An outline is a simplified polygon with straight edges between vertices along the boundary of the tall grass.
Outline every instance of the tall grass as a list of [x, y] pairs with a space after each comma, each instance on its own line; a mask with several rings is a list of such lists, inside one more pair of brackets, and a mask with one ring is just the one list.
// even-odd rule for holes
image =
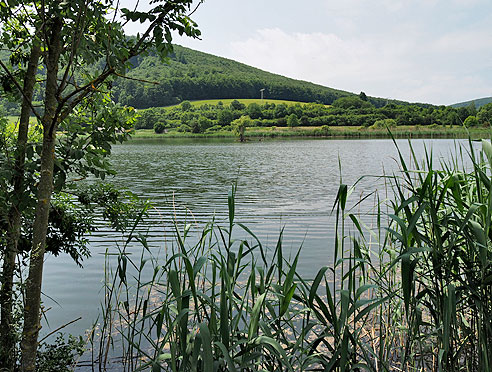
[[[492, 359], [492, 257], [491, 246], [492, 196], [491, 192], [492, 146], [485, 140], [479, 153], [471, 146], [458, 152], [453, 160], [435, 165], [430, 151], [421, 162], [412, 151], [410, 162], [400, 153], [401, 172], [385, 177], [387, 196], [374, 195], [375, 203], [373, 225], [368, 225], [347, 205], [353, 187], [340, 184], [334, 207], [336, 236], [332, 246], [333, 264], [314, 270], [312, 277], [301, 277], [296, 269], [300, 250], [291, 257], [284, 251], [281, 232], [275, 248], [267, 249], [247, 226], [235, 221], [235, 188], [229, 195], [229, 219], [225, 227], [213, 221], [204, 227], [198, 239], [191, 237], [191, 226], [174, 223], [175, 244], [159, 255], [150, 249], [145, 236], [132, 232], [116, 256], [116, 266], [108, 269], [99, 339], [93, 338], [94, 367], [104, 371], [114, 350], [120, 356], [123, 370], [207, 371], [490, 371]], [[127, 245], [134, 240], [143, 247], [139, 258], [131, 255]]]

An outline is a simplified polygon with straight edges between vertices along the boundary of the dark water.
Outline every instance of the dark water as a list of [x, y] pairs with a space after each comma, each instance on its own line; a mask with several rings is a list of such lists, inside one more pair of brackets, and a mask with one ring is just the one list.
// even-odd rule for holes
[[[362, 176], [376, 176], [397, 171], [397, 151], [391, 140], [372, 140], [281, 140], [243, 143], [213, 140], [134, 140], [127, 144], [115, 146], [112, 161], [119, 174], [112, 181], [119, 187], [127, 188], [142, 197], [150, 199], [156, 207], [150, 213], [149, 240], [153, 249], [163, 248], [169, 236], [173, 214], [181, 222], [192, 222], [196, 228], [214, 218], [225, 225], [227, 214], [227, 196], [232, 184], [237, 183], [236, 220], [245, 224], [262, 239], [262, 244], [274, 246], [280, 230], [285, 227], [284, 246], [294, 251], [303, 246], [299, 269], [305, 275], [314, 275], [318, 268], [331, 262], [333, 253], [334, 217], [330, 214], [341, 179], [350, 186]], [[123, 238], [104, 228], [91, 237], [92, 257], [85, 261], [84, 269], [80, 269], [66, 257], [47, 257], [43, 291], [53, 299], [44, 298], [45, 305], [53, 308], [48, 312], [50, 327], [45, 326], [42, 334], [82, 315], [82, 320], [66, 328], [67, 332], [80, 333], [91, 325], [98, 314], [101, 293], [105, 250], [114, 251]], [[418, 156], [424, 156], [424, 146], [433, 151], [434, 159], [447, 158], [455, 150], [456, 142], [452, 140], [414, 140], [412, 144]], [[353, 203], [376, 190], [384, 191], [384, 182], [379, 177], [365, 177], [358, 184], [350, 199]], [[401, 139], [398, 143], [407, 160], [409, 155], [408, 142]], [[366, 212], [374, 202], [371, 198], [359, 208]]]

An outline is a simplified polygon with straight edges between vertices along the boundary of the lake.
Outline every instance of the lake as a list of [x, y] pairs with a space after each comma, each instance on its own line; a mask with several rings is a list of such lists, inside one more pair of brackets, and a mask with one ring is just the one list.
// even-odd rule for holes
[[[300, 272], [307, 276], [314, 276], [320, 266], [331, 264], [333, 253], [334, 218], [331, 211], [341, 179], [350, 186], [364, 175], [369, 176], [360, 181], [350, 199], [352, 205], [375, 190], [384, 191], [384, 181], [377, 176], [398, 171], [397, 151], [392, 141], [387, 139], [353, 140], [274, 140], [240, 143], [228, 140], [157, 139], [153, 140], [135, 140], [113, 148], [112, 163], [119, 174], [111, 180], [117, 187], [129, 189], [141, 197], [150, 199], [155, 207], [150, 212], [149, 223], [144, 226], [148, 233], [152, 249], [160, 250], [172, 240], [172, 216], [176, 216], [178, 222], [192, 222], [196, 229], [213, 218], [225, 226], [227, 215], [227, 196], [232, 184], [237, 183], [236, 220], [245, 224], [261, 238], [263, 244], [274, 248], [280, 230], [285, 227], [283, 245], [294, 253], [302, 245], [299, 267]], [[82, 315], [81, 320], [63, 330], [77, 335], [90, 327], [97, 316], [101, 295], [105, 251], [116, 252], [116, 244], [122, 244], [122, 237], [104, 227], [90, 237], [92, 257], [85, 260], [83, 269], [78, 268], [66, 255], [56, 258], [49, 255], [46, 260], [43, 289], [45, 307], [53, 308], [48, 312], [50, 327], [44, 326], [41, 335]], [[434, 160], [447, 157], [462, 140], [412, 140], [416, 155], [424, 157], [425, 147], [432, 148]], [[405, 158], [409, 158], [409, 148], [407, 140], [397, 140]], [[364, 212], [369, 211], [374, 202], [372, 197], [356, 208]]]

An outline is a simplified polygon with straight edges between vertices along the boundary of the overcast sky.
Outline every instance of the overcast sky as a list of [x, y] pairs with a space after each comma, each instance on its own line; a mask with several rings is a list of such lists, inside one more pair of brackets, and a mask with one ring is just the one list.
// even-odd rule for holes
[[[492, 95], [492, 0], [303, 0], [205, 0], [193, 17], [202, 32], [202, 40], [192, 40], [176, 37], [175, 43], [202, 51], [236, 60], [278, 74], [356, 93], [364, 91], [367, 95], [438, 104], [449, 104]], [[123, 0], [127, 4], [133, 4], [133, 0]], [[141, 0], [142, 5], [150, 0]], [[135, 27], [130, 32], [137, 32]]]

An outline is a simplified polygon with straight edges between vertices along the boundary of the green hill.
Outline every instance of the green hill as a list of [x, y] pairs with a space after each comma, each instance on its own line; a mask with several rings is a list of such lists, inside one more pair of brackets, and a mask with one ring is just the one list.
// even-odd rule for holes
[[[127, 74], [127, 78], [118, 78], [113, 85], [114, 100], [120, 103], [141, 109], [176, 105], [183, 101], [211, 100], [260, 99], [260, 90], [264, 89], [265, 100], [277, 100], [301, 102], [315, 102], [327, 105], [342, 97], [355, 96], [356, 94], [286, 77], [261, 70], [235, 61], [175, 45], [174, 51], [164, 63], [155, 53], [133, 58], [131, 62], [133, 66]], [[10, 102], [0, 96], [0, 107], [9, 115], [17, 115], [20, 110], [17, 101]], [[382, 107], [390, 103], [408, 105], [408, 102], [389, 100], [382, 98], [366, 97], [376, 107]], [[38, 101], [42, 99], [42, 87], [38, 86], [33, 98]], [[0, 57], [4, 59], [8, 58], [8, 54], [3, 52]], [[421, 107], [432, 107], [428, 104], [415, 104]]]
[[456, 103], [450, 106], [456, 108], [462, 107], [466, 107], [470, 105], [470, 104], [474, 104], [477, 109], [487, 104], [492, 102], [492, 97], [483, 97], [485, 98], [481, 98], [473, 100], [457, 103]]
[[[247, 106], [252, 103], [255, 103], [259, 105], [268, 104], [276, 104], [274, 105], [281, 104], [289, 105], [300, 104], [305, 104], [305, 102], [285, 100], [266, 99], [262, 100], [258, 98], [254, 99], [244, 99], [238, 98], [240, 99], [218, 99], [202, 100], [190, 101], [191, 106], [195, 107], [199, 107], [203, 105], [217, 106], [221, 101], [223, 105], [228, 106], [233, 102], [231, 101], [237, 101]], [[166, 109], [172, 109], [177, 107], [178, 105], [165, 106]]]
[[[155, 54], [134, 58], [132, 62], [134, 67], [128, 74], [131, 78], [136, 79], [158, 82], [158, 85], [127, 79], [119, 79], [114, 86], [115, 97], [118, 102], [138, 108], [159, 107], [177, 104], [184, 100], [235, 99], [255, 99], [260, 97], [260, 89], [265, 89], [264, 94], [265, 98], [271, 99], [329, 104], [341, 97], [355, 94], [303, 81], [297, 80], [271, 73], [228, 59], [193, 50], [176, 45], [167, 63], [163, 63]], [[378, 108], [388, 103], [386, 99], [368, 97], [370, 101]], [[393, 103], [404, 103], [392, 100]]]

